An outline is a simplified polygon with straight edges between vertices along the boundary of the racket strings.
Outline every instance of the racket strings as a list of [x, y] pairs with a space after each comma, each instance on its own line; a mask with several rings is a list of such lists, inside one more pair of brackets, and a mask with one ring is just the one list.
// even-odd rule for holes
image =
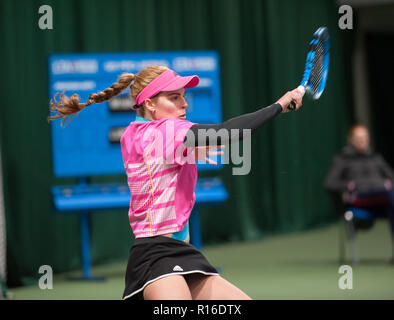
[[312, 94], [316, 94], [318, 92], [322, 79], [322, 75], [324, 67], [324, 54], [325, 54], [323, 45], [323, 41], [319, 40], [316, 46], [315, 53], [314, 61], [311, 73], [311, 78], [312, 90]]

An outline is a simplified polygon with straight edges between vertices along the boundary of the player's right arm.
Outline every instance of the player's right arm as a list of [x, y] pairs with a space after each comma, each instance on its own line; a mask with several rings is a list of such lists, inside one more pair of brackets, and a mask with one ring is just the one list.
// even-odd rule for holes
[[[288, 106], [292, 101], [296, 101], [296, 109], [300, 108], [302, 104], [302, 94], [296, 89], [288, 92], [284, 95], [275, 103], [270, 106], [260, 109], [254, 112], [235, 117], [219, 124], [196, 124], [191, 127], [185, 138], [184, 146], [207, 146], [213, 143], [217, 145], [223, 145], [243, 140], [243, 129], [250, 129], [252, 133], [265, 123], [281, 113], [289, 112]], [[210, 132], [214, 135], [215, 139], [210, 139], [208, 135], [201, 134], [201, 132]]]

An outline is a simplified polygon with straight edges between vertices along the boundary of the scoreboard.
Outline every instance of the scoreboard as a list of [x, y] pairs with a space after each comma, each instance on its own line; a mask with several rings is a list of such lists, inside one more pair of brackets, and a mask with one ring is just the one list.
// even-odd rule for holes
[[[76, 92], [80, 97], [80, 102], [86, 102], [91, 93], [97, 93], [117, 82], [118, 76], [125, 72], [130, 73], [137, 73], [148, 65], [165, 65], [182, 76], [197, 75], [201, 78], [198, 86], [187, 90], [187, 99], [188, 105], [187, 120], [197, 123], [217, 123], [222, 122], [219, 59], [217, 53], [213, 51], [182, 51], [176, 52], [116, 53], [80, 54], [54, 54], [49, 57], [49, 93], [51, 100], [57, 92], [64, 92], [69, 97]], [[123, 131], [135, 118], [135, 112], [130, 108], [133, 104], [129, 87], [119, 95], [105, 102], [88, 106], [75, 116], [65, 128], [60, 127], [60, 120], [51, 121], [53, 162], [54, 174], [58, 177], [67, 177], [76, 176], [83, 177], [112, 174], [123, 174], [124, 170], [119, 140]], [[198, 164], [199, 169], [206, 170], [218, 169], [222, 167], [218, 161], [218, 166], [213, 166], [209, 164]]]

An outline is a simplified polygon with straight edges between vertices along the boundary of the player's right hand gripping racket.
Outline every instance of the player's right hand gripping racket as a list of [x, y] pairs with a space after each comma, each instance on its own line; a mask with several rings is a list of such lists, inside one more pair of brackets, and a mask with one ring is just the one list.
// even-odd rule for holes
[[[321, 27], [314, 33], [312, 41], [309, 44], [309, 50], [307, 55], [305, 67], [302, 80], [297, 89], [304, 95], [306, 93], [310, 94], [314, 100], [319, 99], [324, 90], [326, 83], [329, 65], [329, 53], [330, 47], [328, 29], [325, 27]], [[295, 101], [292, 101], [288, 107], [291, 111], [297, 107]]]

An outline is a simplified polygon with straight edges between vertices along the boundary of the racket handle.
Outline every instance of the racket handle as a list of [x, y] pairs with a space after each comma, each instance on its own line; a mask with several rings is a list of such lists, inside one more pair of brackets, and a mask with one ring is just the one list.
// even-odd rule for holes
[[[293, 102], [292, 100], [287, 108], [290, 110], [295, 110], [296, 108], [296, 103], [293, 99]], [[305, 93], [305, 87], [301, 85], [296, 88], [302, 93], [302, 97]]]

